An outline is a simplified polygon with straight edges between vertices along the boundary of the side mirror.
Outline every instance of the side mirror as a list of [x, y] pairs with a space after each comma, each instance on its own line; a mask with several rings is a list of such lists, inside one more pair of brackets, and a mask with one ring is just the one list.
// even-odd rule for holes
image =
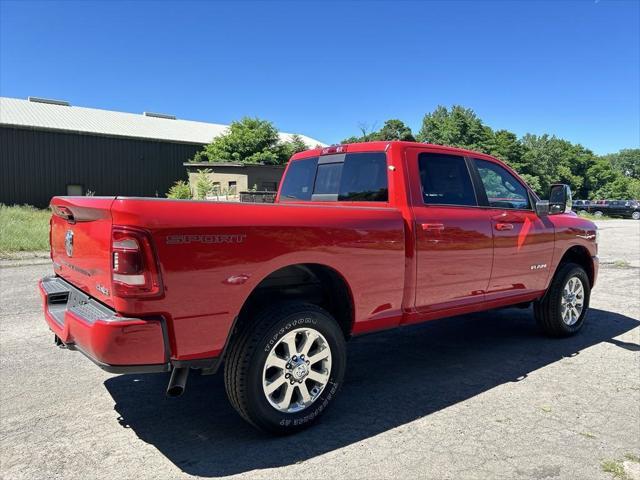
[[546, 216], [549, 214], [549, 201], [547, 200], [540, 200], [538, 201], [537, 201], [535, 206], [537, 215], [541, 217]]
[[572, 207], [572, 194], [569, 186], [565, 184], [552, 184], [550, 188], [549, 203], [549, 214], [551, 215], [571, 212]]

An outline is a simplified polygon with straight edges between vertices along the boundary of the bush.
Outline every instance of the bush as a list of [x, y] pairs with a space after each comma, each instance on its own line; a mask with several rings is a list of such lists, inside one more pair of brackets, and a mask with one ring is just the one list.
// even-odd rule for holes
[[207, 195], [213, 193], [214, 187], [213, 183], [209, 176], [209, 174], [213, 172], [209, 169], [202, 169], [198, 171], [196, 178], [195, 190], [195, 198], [200, 200], [206, 199]]
[[189, 184], [182, 180], [178, 180], [180, 181], [176, 181], [167, 194], [167, 198], [176, 199], [191, 199], [192, 196]]

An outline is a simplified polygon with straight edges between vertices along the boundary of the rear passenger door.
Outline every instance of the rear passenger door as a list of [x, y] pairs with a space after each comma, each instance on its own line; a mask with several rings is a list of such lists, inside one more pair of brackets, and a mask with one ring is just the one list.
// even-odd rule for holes
[[502, 298], [535, 292], [545, 289], [551, 265], [554, 243], [554, 227], [547, 217], [539, 217], [533, 209], [532, 198], [524, 184], [514, 175], [497, 162], [484, 159], [472, 159], [480, 188], [480, 203], [486, 206], [490, 218], [494, 241], [494, 254], [491, 278], [487, 293], [487, 300]]
[[415, 305], [417, 310], [424, 313], [481, 303], [484, 299], [484, 293], [489, 283], [493, 256], [491, 222], [489, 214], [485, 209], [479, 208], [476, 194], [470, 172], [469, 161], [462, 156], [449, 154], [446, 150], [441, 153], [416, 148], [407, 150], [407, 163], [411, 190], [416, 252]]

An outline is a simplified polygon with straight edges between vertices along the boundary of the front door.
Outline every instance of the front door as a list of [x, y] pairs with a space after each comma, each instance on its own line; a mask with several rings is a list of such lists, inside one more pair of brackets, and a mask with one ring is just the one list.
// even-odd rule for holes
[[482, 302], [489, 282], [493, 257], [492, 236], [490, 213], [485, 209], [479, 208], [469, 168], [469, 161], [461, 156], [416, 149], [407, 150], [407, 159], [411, 186], [416, 244], [416, 287], [415, 306], [418, 311], [425, 313]]
[[484, 190], [480, 196], [487, 196], [480, 201], [486, 202], [491, 216], [491, 224], [494, 240], [494, 253], [491, 279], [487, 292], [487, 300], [514, 295], [533, 293], [544, 289], [550, 273], [554, 243], [554, 226], [546, 217], [540, 217], [535, 213], [528, 190], [511, 172], [496, 162], [479, 159], [472, 159]]

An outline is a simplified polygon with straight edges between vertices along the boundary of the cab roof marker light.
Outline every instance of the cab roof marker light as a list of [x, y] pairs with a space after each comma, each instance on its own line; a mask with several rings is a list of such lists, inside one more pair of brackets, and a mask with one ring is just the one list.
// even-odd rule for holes
[[348, 149], [346, 145], [331, 145], [333, 146], [326, 147], [322, 149], [320, 154], [322, 155], [326, 155], [339, 153], [343, 153], [347, 152]]

